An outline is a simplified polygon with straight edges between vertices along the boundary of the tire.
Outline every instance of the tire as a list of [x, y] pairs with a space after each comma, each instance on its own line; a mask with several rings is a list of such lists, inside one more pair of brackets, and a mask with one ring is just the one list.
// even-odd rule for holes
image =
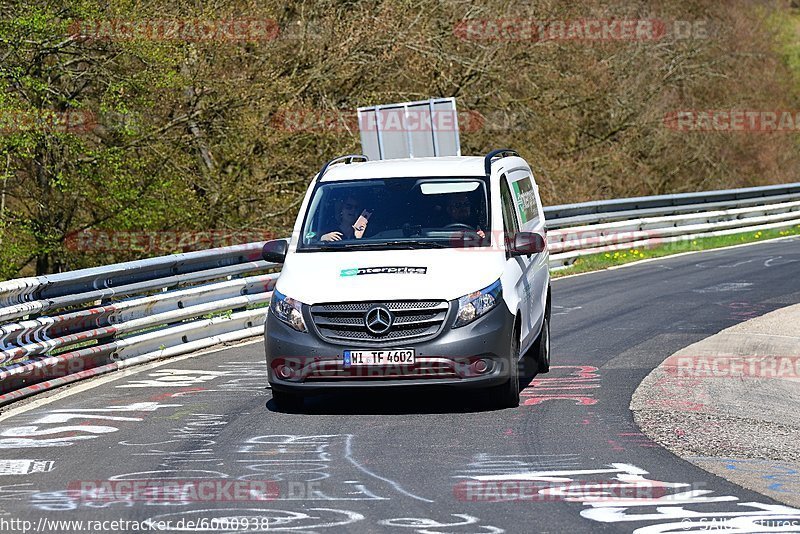
[[272, 389], [272, 398], [277, 408], [281, 410], [290, 411], [295, 411], [301, 409], [304, 404], [304, 397], [300, 394], [279, 390]]
[[510, 349], [509, 359], [506, 363], [508, 366], [510, 375], [507, 381], [488, 390], [488, 396], [490, 404], [494, 407], [501, 408], [513, 408], [519, 406], [520, 398], [519, 375], [519, 358], [520, 354], [519, 335], [515, 329], [513, 336]]
[[530, 354], [537, 364], [538, 373], [544, 374], [549, 372], [550, 368], [550, 332], [549, 317], [545, 317], [543, 321], [541, 332], [539, 336], [532, 347], [532, 350]]

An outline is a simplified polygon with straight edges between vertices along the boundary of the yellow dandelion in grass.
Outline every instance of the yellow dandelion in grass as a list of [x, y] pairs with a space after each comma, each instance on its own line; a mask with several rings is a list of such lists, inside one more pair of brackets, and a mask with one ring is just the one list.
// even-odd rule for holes
[[604, 258], [611, 258], [611, 255], [608, 253], [607, 252], [604, 256], [606, 257]]
[[692, 245], [697, 245], [697, 241], [692, 241]]

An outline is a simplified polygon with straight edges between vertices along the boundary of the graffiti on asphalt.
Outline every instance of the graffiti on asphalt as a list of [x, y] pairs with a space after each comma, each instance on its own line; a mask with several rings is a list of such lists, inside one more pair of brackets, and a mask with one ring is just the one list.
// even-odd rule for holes
[[[462, 479], [454, 488], [457, 495], [468, 501], [491, 501], [528, 500], [535, 502], [544, 502], [555, 499], [582, 504], [585, 508], [579, 513], [582, 517], [600, 523], [645, 523], [633, 532], [640, 534], [709, 530], [709, 525], [724, 525], [725, 532], [744, 533], [769, 532], [796, 532], [800, 523], [800, 509], [780, 505], [755, 502], [739, 502], [739, 498], [731, 495], [716, 495], [702, 483], [668, 482], [648, 478], [649, 472], [633, 465], [621, 463], [613, 463], [599, 468], [587, 469], [522, 470], [514, 473], [475, 475], [455, 474], [454, 478]], [[529, 491], [533, 484], [543, 484], [542, 488]], [[523, 486], [527, 491], [523, 494], [520, 490]]]
[[600, 387], [600, 377], [597, 367], [585, 365], [577, 366], [551, 366], [551, 374], [546, 378], [536, 378], [532, 380], [531, 384], [520, 393], [522, 405], [528, 406], [541, 404], [548, 401], [567, 401], [577, 405], [588, 406], [597, 404], [598, 399], [594, 397], [594, 390]]

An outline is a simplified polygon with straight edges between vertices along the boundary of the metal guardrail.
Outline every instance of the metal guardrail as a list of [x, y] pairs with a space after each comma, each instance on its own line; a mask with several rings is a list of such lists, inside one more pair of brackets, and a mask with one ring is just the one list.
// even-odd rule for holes
[[706, 237], [715, 237], [751, 231], [786, 228], [800, 224], [800, 183], [776, 186], [626, 199], [558, 206], [544, 209], [546, 213], [563, 217], [547, 220], [551, 268], [567, 267], [580, 257], [606, 252], [651, 247]]
[[[588, 224], [609, 220], [609, 217], [620, 216], [627, 217], [629, 212], [637, 212], [640, 216], [645, 214], [645, 210], [664, 210], [647, 212], [646, 215], [684, 213], [691, 210], [706, 211], [714, 204], [714, 208], [743, 206], [752, 201], [751, 205], [763, 203], [765, 199], [785, 196], [784, 200], [800, 196], [800, 183], [786, 184], [736, 189], [617, 199], [570, 204], [547, 207], [543, 209], [550, 228], [555, 228], [583, 223]], [[577, 219], [584, 215], [586, 219]]]
[[233, 341], [252, 336], [263, 329], [265, 311], [278, 273], [266, 273], [279, 267], [260, 259], [264, 242], [241, 245], [123, 263], [65, 273], [0, 282], [0, 385], [0, 405], [71, 380], [66, 377], [91, 376], [123, 367], [131, 360], [141, 361], [190, 352], [224, 341]]
[[[268, 301], [279, 273], [273, 272], [278, 266], [261, 260], [262, 242], [135, 261], [65, 273], [0, 282], [0, 405], [50, 388], [155, 359], [189, 353], [221, 343], [231, 342], [262, 334]], [[610, 250], [649, 246], [686, 239], [800, 224], [800, 183], [777, 186], [615, 200], [548, 207], [545, 211], [548, 220], [551, 267], [563, 267], [581, 256]]]

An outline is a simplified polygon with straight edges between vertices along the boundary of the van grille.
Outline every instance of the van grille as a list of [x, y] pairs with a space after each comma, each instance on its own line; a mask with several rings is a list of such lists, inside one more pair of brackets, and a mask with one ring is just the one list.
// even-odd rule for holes
[[[445, 301], [409, 301], [367, 302], [323, 304], [311, 306], [310, 311], [314, 324], [322, 337], [333, 342], [349, 341], [360, 342], [411, 341], [432, 336], [439, 332], [445, 320], [449, 306]], [[376, 305], [384, 306], [393, 314], [394, 320], [390, 329], [382, 335], [375, 335], [365, 327], [365, 313]]]

